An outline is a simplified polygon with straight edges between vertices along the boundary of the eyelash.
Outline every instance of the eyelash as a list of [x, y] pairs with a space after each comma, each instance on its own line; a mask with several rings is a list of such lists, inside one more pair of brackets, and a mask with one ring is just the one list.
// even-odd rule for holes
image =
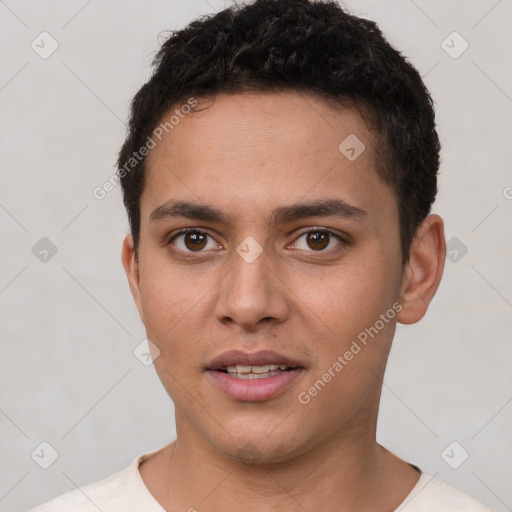
[[[305, 252], [320, 253], [327, 253], [336, 250], [339, 246], [348, 245], [349, 241], [329, 228], [311, 228], [306, 231], [304, 231], [298, 235], [297, 240], [303, 236], [312, 233], [326, 233], [335, 238], [340, 242], [336, 247], [330, 249], [314, 250], [308, 250]], [[213, 239], [213, 237], [206, 232], [199, 229], [191, 227], [192, 228], [184, 228], [172, 236], [164, 245], [174, 245], [173, 241], [180, 236], [189, 233], [197, 233], [206, 235]], [[184, 251], [180, 249], [173, 248], [173, 251], [188, 255], [196, 253], [200, 254], [205, 251]]]

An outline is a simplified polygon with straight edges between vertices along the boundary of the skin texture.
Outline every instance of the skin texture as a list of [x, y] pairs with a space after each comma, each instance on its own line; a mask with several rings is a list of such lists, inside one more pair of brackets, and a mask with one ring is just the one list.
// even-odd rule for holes
[[[264, 510], [391, 511], [402, 502], [419, 478], [419, 472], [375, 442], [376, 424], [383, 376], [397, 321], [411, 324], [422, 318], [438, 286], [444, 266], [445, 246], [442, 219], [431, 214], [418, 229], [408, 264], [402, 268], [397, 204], [392, 189], [377, 175], [372, 132], [354, 109], [333, 109], [311, 95], [286, 92], [281, 93], [222, 95], [199, 101], [207, 109], [185, 116], [149, 154], [145, 187], [141, 199], [141, 235], [137, 260], [130, 234], [124, 241], [122, 259], [133, 296], [148, 337], [161, 351], [153, 364], [176, 409], [177, 440], [144, 462], [139, 469], [150, 492], [168, 510], [224, 510]], [[205, 370], [212, 359], [231, 348], [246, 351], [272, 350], [299, 361], [305, 370], [282, 394], [260, 402], [237, 401], [222, 393]], [[358, 216], [302, 218], [274, 225], [266, 221], [274, 208], [323, 199], [339, 199], [366, 212]], [[395, 303], [402, 308], [306, 405], [298, 400], [350, 347], [359, 334], [377, 322]], [[213, 206], [231, 216], [231, 223], [181, 218], [150, 219], [151, 212], [159, 206], [180, 200]], [[367, 148], [352, 162], [337, 149], [349, 134], [355, 134]], [[249, 235], [262, 247], [262, 253], [249, 264], [235, 250]], [[200, 251], [183, 235], [173, 238], [184, 227], [193, 227], [209, 235]], [[330, 229], [344, 238], [326, 237], [324, 245], [308, 242], [307, 233]]]

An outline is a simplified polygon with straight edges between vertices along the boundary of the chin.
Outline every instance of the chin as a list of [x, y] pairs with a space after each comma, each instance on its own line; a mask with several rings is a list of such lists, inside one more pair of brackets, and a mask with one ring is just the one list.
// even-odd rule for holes
[[246, 464], [256, 464], [260, 465], [282, 463], [294, 458], [306, 451], [309, 444], [304, 440], [295, 439], [289, 432], [281, 432], [280, 436], [269, 436], [266, 431], [259, 433], [244, 433], [244, 435], [237, 437], [233, 436], [220, 442], [214, 443], [215, 448], [223, 453], [227, 456]]

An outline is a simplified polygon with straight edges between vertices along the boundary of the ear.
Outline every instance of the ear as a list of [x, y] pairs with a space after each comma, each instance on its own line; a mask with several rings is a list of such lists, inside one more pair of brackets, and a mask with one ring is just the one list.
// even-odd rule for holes
[[403, 309], [397, 314], [397, 321], [404, 324], [411, 324], [419, 321], [425, 314], [432, 299], [438, 288], [443, 273], [446, 253], [446, 246], [443, 221], [438, 215], [429, 215], [419, 227], [411, 245], [409, 260], [405, 267], [402, 282], [400, 300]]
[[139, 264], [136, 255], [134, 245], [133, 236], [130, 234], [124, 238], [122, 249], [122, 263], [126, 273], [133, 298], [142, 322], [144, 323], [143, 311], [140, 290], [140, 281]]

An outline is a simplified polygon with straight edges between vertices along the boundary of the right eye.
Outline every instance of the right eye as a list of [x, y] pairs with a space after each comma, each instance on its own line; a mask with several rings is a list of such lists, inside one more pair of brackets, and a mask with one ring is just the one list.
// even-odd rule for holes
[[[172, 245], [180, 251], [189, 253], [198, 252], [204, 252], [203, 249], [214, 248], [218, 247], [218, 245], [208, 233], [199, 230], [195, 228], [187, 228], [180, 231], [169, 240], [168, 245]], [[212, 240], [210, 247], [208, 247], [208, 237]]]

